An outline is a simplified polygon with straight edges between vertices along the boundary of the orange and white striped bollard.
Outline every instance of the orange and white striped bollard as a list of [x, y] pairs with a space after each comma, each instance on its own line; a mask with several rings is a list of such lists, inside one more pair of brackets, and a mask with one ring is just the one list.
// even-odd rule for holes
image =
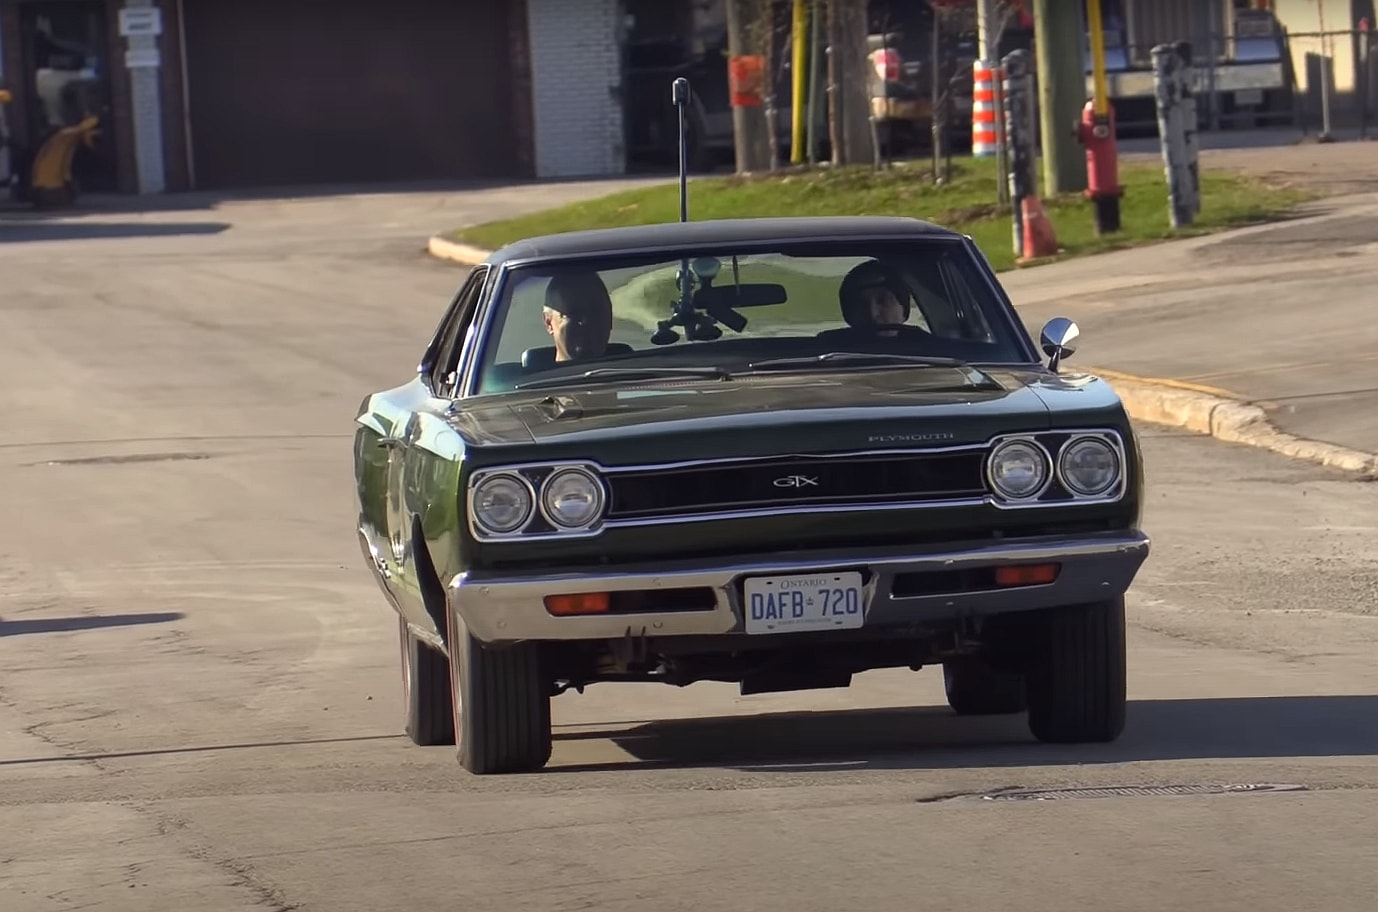
[[1003, 138], [1001, 100], [998, 94], [1003, 84], [1003, 68], [998, 65], [992, 66], [989, 61], [980, 60], [973, 62], [972, 153], [974, 158], [996, 157]]

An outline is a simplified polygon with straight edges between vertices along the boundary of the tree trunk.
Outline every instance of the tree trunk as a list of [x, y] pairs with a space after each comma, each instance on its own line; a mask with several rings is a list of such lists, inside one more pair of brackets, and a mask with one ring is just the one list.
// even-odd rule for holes
[[830, 134], [833, 148], [832, 163], [840, 165], [874, 162], [875, 150], [871, 129], [867, 50], [867, 0], [828, 0], [828, 21], [831, 52], [829, 56], [829, 72], [832, 104], [830, 110]]
[[[738, 173], [765, 171], [770, 165], [770, 151], [764, 102], [760, 105], [732, 106], [736, 168]], [[726, 9], [729, 60], [723, 63], [729, 68], [729, 86], [732, 82], [731, 58], [749, 55], [761, 55], [762, 51], [756, 38], [760, 17], [758, 12], [759, 0], [727, 0]]]

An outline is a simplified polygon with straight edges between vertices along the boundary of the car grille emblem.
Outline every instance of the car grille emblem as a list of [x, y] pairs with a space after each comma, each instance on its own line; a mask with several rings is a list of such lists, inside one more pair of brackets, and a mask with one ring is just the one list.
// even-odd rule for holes
[[789, 475], [774, 479], [772, 483], [776, 488], [797, 488], [818, 487], [818, 477], [813, 477], [801, 475]]

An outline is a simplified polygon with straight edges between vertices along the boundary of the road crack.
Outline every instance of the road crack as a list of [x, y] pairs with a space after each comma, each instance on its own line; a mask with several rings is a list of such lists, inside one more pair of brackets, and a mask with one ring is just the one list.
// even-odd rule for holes
[[230, 885], [246, 892], [252, 897], [254, 905], [274, 912], [292, 912], [301, 908], [301, 904], [289, 901], [279, 887], [261, 877], [252, 866], [241, 860], [220, 854], [197, 836], [189, 821], [184, 818], [161, 811], [152, 804], [130, 804], [132, 809], [152, 822], [159, 836], [168, 839], [181, 853], [194, 860], [211, 866], [227, 876]]

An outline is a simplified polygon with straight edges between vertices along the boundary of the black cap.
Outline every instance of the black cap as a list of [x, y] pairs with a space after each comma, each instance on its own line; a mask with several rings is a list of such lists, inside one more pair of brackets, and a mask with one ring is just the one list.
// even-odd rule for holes
[[597, 306], [611, 308], [610, 294], [601, 279], [595, 272], [581, 272], [562, 273], [552, 276], [545, 293], [545, 307], [568, 316], [574, 314], [585, 313]]

